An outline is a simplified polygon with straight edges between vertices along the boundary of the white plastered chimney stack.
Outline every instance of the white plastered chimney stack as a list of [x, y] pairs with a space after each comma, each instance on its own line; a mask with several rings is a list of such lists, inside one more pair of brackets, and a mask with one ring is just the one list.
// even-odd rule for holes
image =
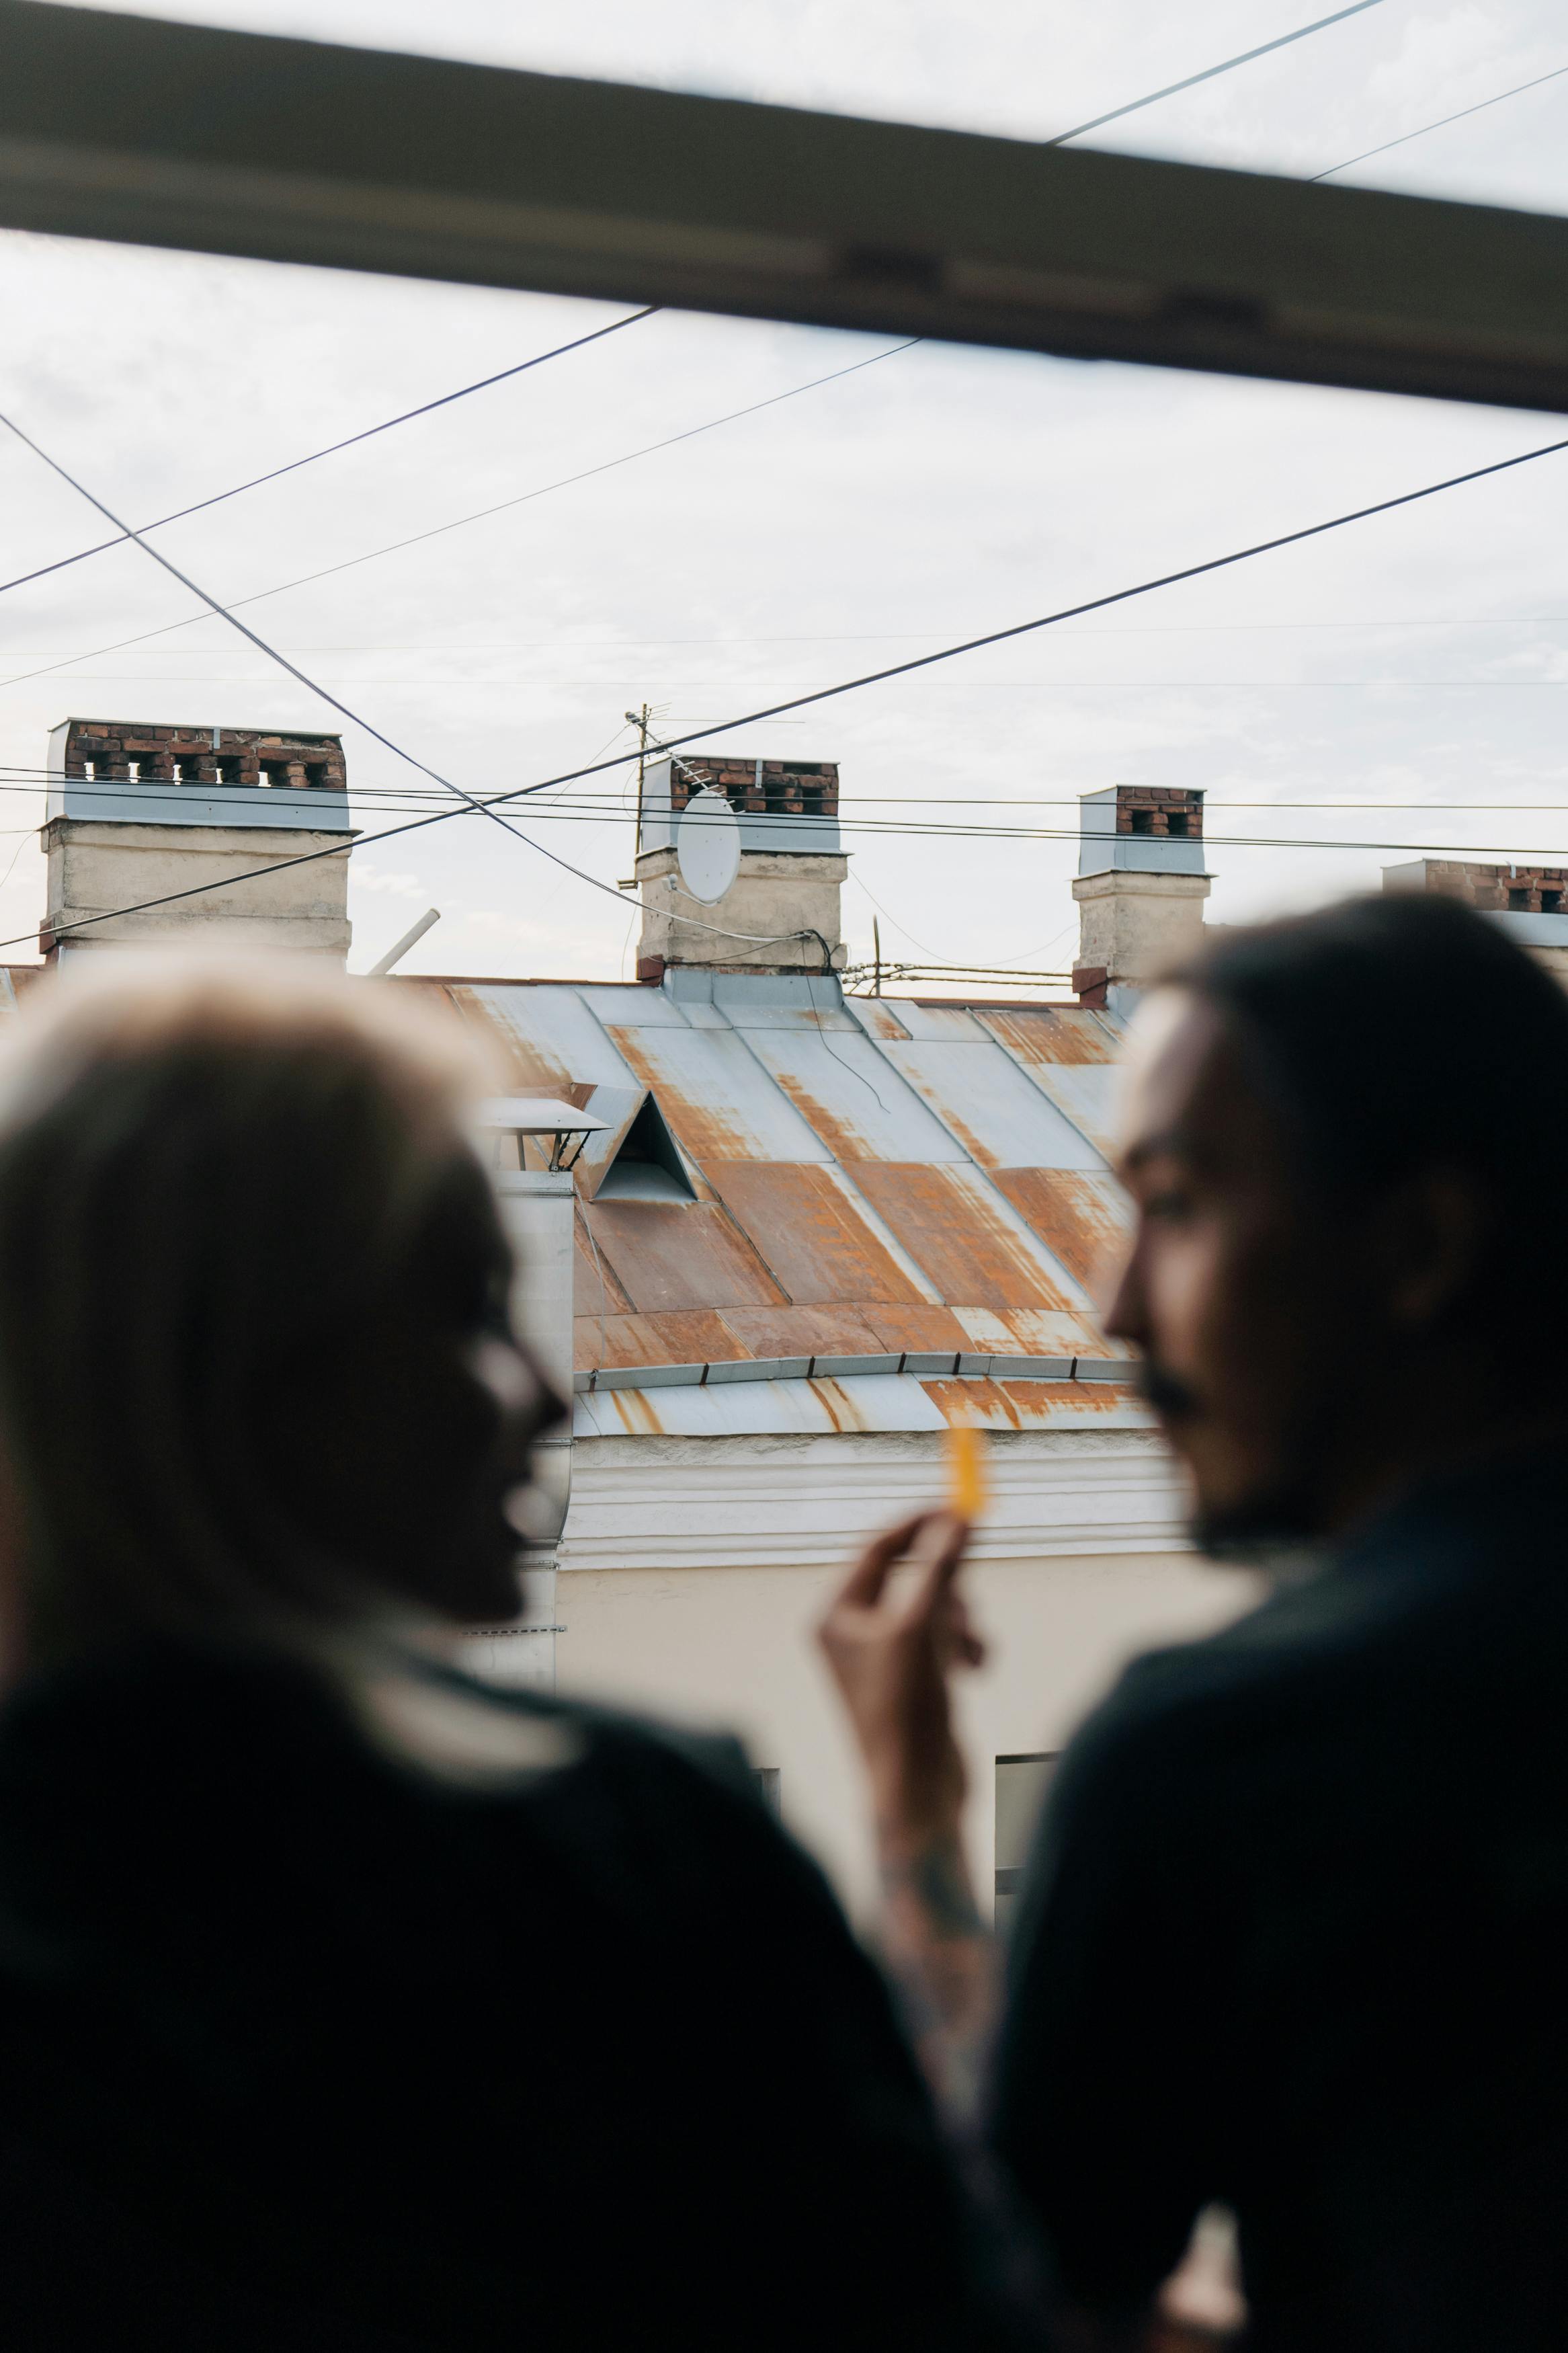
[[1195, 949], [1201, 941], [1210, 878], [1205, 869], [1202, 791], [1120, 785], [1080, 797], [1080, 857], [1072, 892], [1080, 907], [1080, 942], [1073, 976], [1074, 990], [1083, 1005], [1125, 1012], [1138, 991], [1163, 967]]

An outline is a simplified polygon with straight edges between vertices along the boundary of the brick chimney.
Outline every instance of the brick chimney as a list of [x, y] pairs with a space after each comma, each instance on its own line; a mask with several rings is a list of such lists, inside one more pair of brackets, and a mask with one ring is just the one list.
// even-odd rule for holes
[[[188, 940], [291, 948], [342, 958], [349, 948], [346, 853], [255, 877], [248, 871], [319, 849], [345, 849], [352, 837], [342, 748], [338, 736], [71, 718], [51, 732], [47, 813], [42, 831], [48, 897], [39, 946], [52, 959], [60, 948]], [[184, 899], [170, 896], [206, 883], [217, 886]], [[172, 901], [139, 913], [119, 913], [154, 900]]]
[[[833, 967], [843, 964], [839, 892], [847, 869], [838, 829], [838, 774], [837, 763], [762, 759], [725, 754], [683, 759], [672, 755], [647, 765], [643, 781], [636, 870], [644, 912], [637, 965], [638, 979], [658, 982], [668, 967], [697, 966], [718, 971], [814, 973], [824, 970], [824, 942]], [[733, 884], [716, 903], [697, 902], [682, 889], [675, 846], [679, 818], [694, 793], [706, 789], [722, 792], [740, 822], [740, 868]]]
[[1568, 868], [1426, 859], [1382, 870], [1384, 891], [1426, 891], [1454, 896], [1489, 916], [1559, 981], [1568, 986]]
[[1204, 861], [1202, 791], [1120, 785], [1080, 797], [1080, 859], [1072, 892], [1080, 907], [1080, 941], [1072, 986], [1085, 1006], [1124, 1010], [1145, 982], [1162, 966], [1197, 946], [1203, 932], [1203, 903], [1211, 890]]

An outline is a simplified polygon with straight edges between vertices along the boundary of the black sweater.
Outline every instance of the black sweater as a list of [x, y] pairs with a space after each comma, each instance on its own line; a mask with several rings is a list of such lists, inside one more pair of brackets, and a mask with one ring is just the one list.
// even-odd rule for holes
[[0, 1711], [0, 2314], [17, 2353], [157, 2345], [163, 2353], [362, 2353], [362, 2348], [690, 2349], [690, 2353], [988, 2345], [964, 2210], [888, 2000], [815, 1867], [773, 1827], [728, 1744], [680, 1742], [595, 1711], [445, 1685], [500, 1728], [532, 1725], [560, 1755], [468, 1788], [399, 1762], [364, 1737], [332, 1683], [296, 1665], [158, 1651], [115, 1659], [16, 1693]]

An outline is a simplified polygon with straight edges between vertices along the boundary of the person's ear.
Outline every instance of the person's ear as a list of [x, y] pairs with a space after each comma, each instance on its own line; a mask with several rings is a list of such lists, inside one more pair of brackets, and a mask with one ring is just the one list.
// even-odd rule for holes
[[1426, 1169], [1394, 1189], [1382, 1208], [1377, 1239], [1385, 1310], [1392, 1325], [1414, 1336], [1429, 1330], [1472, 1282], [1483, 1240], [1485, 1212], [1474, 1181], [1456, 1170]]

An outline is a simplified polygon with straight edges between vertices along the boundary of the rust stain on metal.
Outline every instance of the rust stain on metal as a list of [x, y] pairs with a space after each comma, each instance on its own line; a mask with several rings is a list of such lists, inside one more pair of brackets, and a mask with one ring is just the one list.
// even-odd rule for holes
[[854, 1198], [834, 1175], [818, 1164], [731, 1162], [707, 1173], [730, 1211], [761, 1254], [793, 1303], [884, 1302], [913, 1304], [920, 1294], [855, 1208]]
[[878, 1039], [898, 1041], [907, 1041], [910, 1032], [898, 1018], [894, 1006], [880, 998], [866, 997], [856, 999], [856, 1011], [868, 1031]]
[[1027, 1309], [989, 1310], [965, 1307], [955, 1311], [969, 1336], [966, 1345], [972, 1352], [1060, 1357], [1110, 1353], [1098, 1329], [1087, 1316], [1047, 1310]]
[[671, 1310], [785, 1304], [784, 1295], [756, 1252], [718, 1203], [669, 1204], [626, 1200], [600, 1201], [580, 1206], [599, 1249], [635, 1310], [649, 1314]]
[[967, 1186], [951, 1165], [863, 1162], [847, 1171], [903, 1247], [951, 1304], [995, 1308], [1039, 1307], [1074, 1313], [1081, 1303], [1058, 1290], [1024, 1250], [1016, 1232], [989, 1206], [978, 1184]]
[[823, 1142], [842, 1164], [861, 1161], [868, 1151], [875, 1151], [875, 1142], [848, 1119], [822, 1103], [795, 1074], [780, 1071], [775, 1074], [777, 1084]]
[[876, 1345], [882, 1351], [967, 1351], [973, 1344], [955, 1314], [949, 1307], [926, 1304], [911, 1306], [872, 1305], [864, 1307], [865, 1319], [876, 1334]]
[[837, 1433], [864, 1431], [870, 1426], [862, 1413], [837, 1379], [826, 1377], [811, 1381], [811, 1388]]
[[712, 1309], [658, 1313], [647, 1318], [651, 1335], [661, 1350], [660, 1356], [648, 1361], [684, 1363], [715, 1363], [738, 1360], [769, 1352], [750, 1348], [732, 1326], [730, 1317], [748, 1311], [731, 1310], [728, 1317]]
[[758, 1357], [785, 1357], [804, 1356], [873, 1355], [884, 1352], [888, 1346], [857, 1308], [850, 1305], [816, 1304], [778, 1308], [732, 1308], [725, 1310], [721, 1321], [734, 1338], [730, 1353]]
[[1131, 1208], [1125, 1192], [1110, 1172], [1018, 1168], [992, 1171], [992, 1179], [1051, 1252], [1091, 1291], [1106, 1279], [1125, 1248], [1131, 1223]]
[[655, 1395], [633, 1389], [617, 1389], [605, 1392], [627, 1434], [662, 1435]]
[[1026, 1061], [1045, 1064], [1109, 1063], [1118, 1060], [1117, 1044], [1095, 1014], [1077, 1008], [995, 1010], [976, 1007], [975, 1015], [994, 1036]]
[[712, 1309], [647, 1315], [577, 1315], [574, 1324], [574, 1369], [734, 1361], [752, 1354]]
[[631, 1302], [605, 1261], [602, 1250], [596, 1263], [579, 1212], [574, 1222], [575, 1250], [574, 1291], [574, 1313], [578, 1317], [625, 1314], [631, 1313]]
[[982, 1420], [989, 1427], [1036, 1428], [1068, 1419], [1103, 1418], [1137, 1401], [1133, 1390], [1122, 1384], [956, 1378], [923, 1380], [922, 1388], [950, 1422]]
[[697, 1099], [673, 1077], [668, 1064], [648, 1050], [649, 1034], [629, 1027], [611, 1026], [607, 1034], [642, 1084], [654, 1093], [658, 1107], [682, 1147], [697, 1162], [750, 1157], [755, 1149], [755, 1139], [726, 1116], [722, 1103]]
[[574, 1082], [572, 1072], [534, 1039], [497, 1021], [471, 986], [450, 985], [440, 989], [462, 1018], [480, 1032], [488, 1049], [506, 1063], [510, 1092], [533, 1092], [556, 1095], [563, 1100], [578, 1100], [570, 1092]]

